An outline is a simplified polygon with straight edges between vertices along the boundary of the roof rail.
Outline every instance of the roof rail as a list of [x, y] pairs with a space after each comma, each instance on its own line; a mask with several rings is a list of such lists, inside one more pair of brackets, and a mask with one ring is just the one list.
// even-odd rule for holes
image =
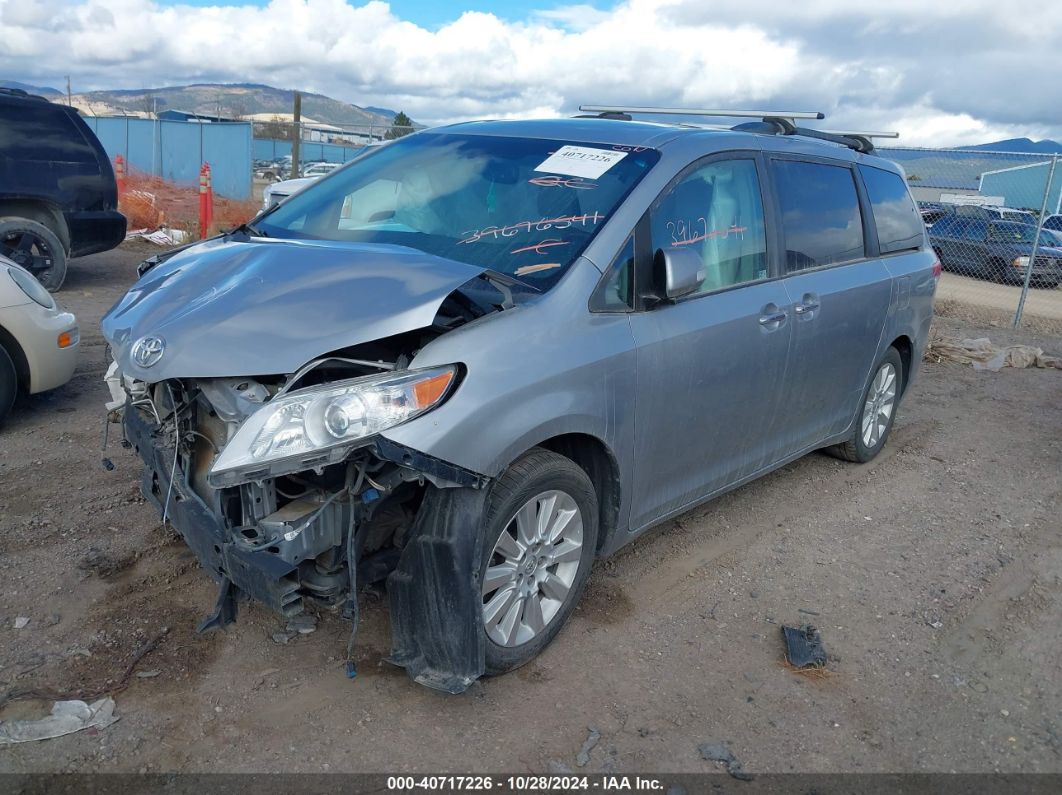
[[771, 111], [749, 110], [699, 109], [580, 105], [578, 110], [589, 113], [596, 113], [602, 118], [630, 120], [633, 114], [648, 114], [727, 117], [760, 119], [756, 121], [740, 123], [730, 129], [736, 131], [775, 135], [797, 135], [827, 141], [845, 146], [858, 152], [868, 154], [874, 151], [873, 138], [899, 138], [899, 132], [872, 131], [868, 132], [846, 131], [831, 131], [797, 127], [794, 122], [799, 119], [821, 120], [825, 118], [824, 113], [813, 111]]
[[672, 108], [640, 107], [590, 105], [580, 105], [578, 110], [589, 113], [614, 114], [651, 114], [726, 117], [757, 118], [773, 117], [789, 119], [813, 119], [820, 120], [825, 118], [823, 113], [815, 111], [778, 111]]
[[846, 136], [869, 138], [887, 138], [894, 139], [899, 138], [900, 133], [895, 131], [847, 131], [825, 130], [819, 130], [822, 132], [833, 135]]

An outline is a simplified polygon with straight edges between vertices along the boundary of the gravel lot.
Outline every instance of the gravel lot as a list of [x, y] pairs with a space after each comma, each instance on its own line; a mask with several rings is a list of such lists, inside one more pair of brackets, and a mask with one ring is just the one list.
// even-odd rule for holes
[[[459, 698], [427, 691], [381, 661], [390, 648], [386, 605], [366, 597], [358, 647], [359, 677], [349, 682], [342, 673], [348, 626], [332, 614], [322, 614], [317, 631], [280, 645], [271, 638], [281, 625], [266, 609], [244, 606], [235, 628], [198, 637], [192, 627], [213, 607], [214, 587], [184, 546], [139, 497], [135, 456], [112, 443], [113, 472], [99, 464], [106, 360], [97, 320], [127, 286], [147, 248], [127, 245], [114, 252], [74, 261], [62, 299], [83, 321], [82, 361], [73, 383], [50, 394], [22, 400], [0, 436], [0, 692], [35, 687], [65, 692], [115, 689], [138, 649], [167, 630], [116, 697], [121, 720], [108, 728], [0, 750], [0, 771], [139, 771], [708, 772], [722, 769], [697, 753], [701, 743], [724, 742], [747, 771], [1062, 771], [1062, 533], [1062, 372], [1053, 369], [980, 373], [959, 365], [927, 364], [903, 407], [886, 451], [871, 464], [855, 467], [817, 453], [684, 516], [596, 567], [587, 596], [569, 626], [538, 660], [511, 675], [478, 683]], [[820, 626], [832, 662], [821, 676], [798, 675], [783, 666], [780, 624]], [[21, 700], [3, 707], [1, 718], [41, 716], [47, 702]], [[584, 768], [575, 761], [590, 727], [601, 733]], [[994, 341], [1018, 339], [1012, 333], [991, 329]], [[1037, 342], [1060, 353], [1058, 339]]]

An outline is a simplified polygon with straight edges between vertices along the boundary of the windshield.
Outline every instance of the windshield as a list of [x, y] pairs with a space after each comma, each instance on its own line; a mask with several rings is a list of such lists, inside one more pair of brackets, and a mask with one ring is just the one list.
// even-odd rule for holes
[[990, 225], [988, 233], [988, 240], [994, 242], [1033, 243], [1036, 235], [1036, 227], [1024, 224], [1012, 223], [996, 223]]
[[256, 222], [257, 229], [268, 236], [400, 245], [501, 272], [543, 288], [551, 286], [577, 257], [615, 209], [659, 157], [657, 152], [640, 147], [615, 147], [605, 144], [571, 144], [565, 141], [419, 132], [377, 149], [299, 193]]

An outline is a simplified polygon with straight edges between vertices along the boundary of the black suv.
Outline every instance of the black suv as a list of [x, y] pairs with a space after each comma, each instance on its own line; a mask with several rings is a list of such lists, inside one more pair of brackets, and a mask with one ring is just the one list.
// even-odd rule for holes
[[50, 291], [58, 290], [65, 278], [68, 258], [112, 249], [125, 239], [126, 219], [117, 210], [117, 189], [113, 169], [98, 139], [74, 109], [13, 89], [0, 89], [0, 253], [26, 268]]

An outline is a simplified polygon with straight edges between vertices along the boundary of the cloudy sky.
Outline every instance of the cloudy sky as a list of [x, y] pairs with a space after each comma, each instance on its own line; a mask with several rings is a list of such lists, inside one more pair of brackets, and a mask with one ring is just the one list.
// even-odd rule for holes
[[1062, 14], [1051, 0], [882, 0], [872, 4], [845, 0], [635, 0], [565, 4], [556, 0], [396, 0], [391, 3], [329, 0], [0, 0], [0, 78], [60, 87], [71, 74], [75, 91], [213, 82], [255, 82], [319, 92], [354, 103], [402, 109], [424, 124], [483, 117], [516, 117], [569, 114], [581, 103], [743, 107], [824, 110], [833, 129], [898, 129], [908, 145], [960, 145], [1014, 137], [1062, 139], [1062, 84], [1058, 72]]

